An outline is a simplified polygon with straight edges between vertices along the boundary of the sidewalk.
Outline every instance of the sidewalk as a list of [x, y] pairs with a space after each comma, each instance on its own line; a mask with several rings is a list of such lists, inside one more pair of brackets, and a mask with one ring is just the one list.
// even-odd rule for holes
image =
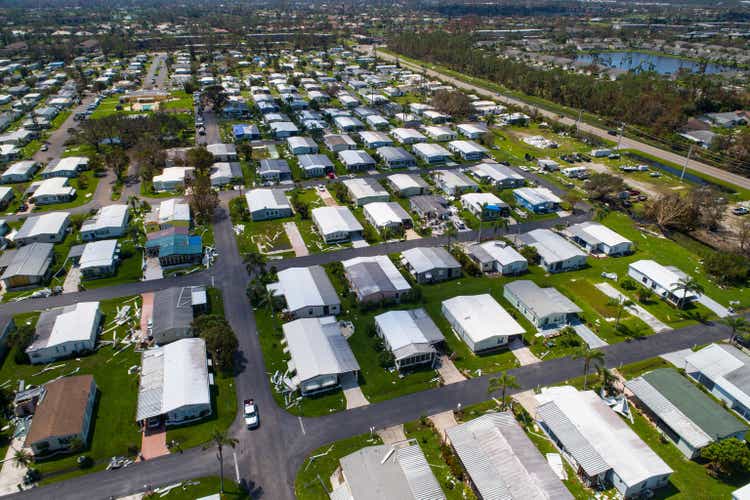
[[447, 435], [445, 431], [449, 428], [458, 425], [453, 410], [450, 410], [429, 416], [428, 418], [433, 424], [442, 441], [447, 441]]
[[18, 485], [23, 483], [23, 479], [26, 472], [27, 468], [17, 466], [13, 459], [16, 450], [23, 448], [25, 435], [19, 438], [13, 439], [6, 453], [5, 459], [0, 470], [0, 495], [4, 495], [18, 492]]

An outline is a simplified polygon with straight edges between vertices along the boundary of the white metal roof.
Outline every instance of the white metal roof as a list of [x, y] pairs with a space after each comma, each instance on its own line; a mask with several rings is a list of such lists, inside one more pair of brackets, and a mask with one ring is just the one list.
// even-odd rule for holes
[[[350, 280], [354, 281], [360, 294], [364, 296], [381, 291], [387, 287], [400, 291], [406, 291], [411, 288], [410, 284], [402, 275], [387, 255], [370, 256], [358, 257], [343, 261], [342, 264], [348, 274]], [[379, 270], [377, 276], [373, 275], [376, 266]], [[360, 264], [365, 264], [365, 266], [360, 266]]]
[[187, 338], [159, 347], [143, 351], [142, 359], [136, 421], [165, 414], [185, 406], [202, 405], [210, 407], [211, 403], [205, 341], [200, 338]]
[[83, 269], [108, 266], [114, 262], [117, 250], [118, 243], [116, 239], [108, 239], [88, 243], [85, 245], [79, 261], [80, 268]]
[[523, 176], [512, 169], [511, 168], [501, 164], [488, 162], [482, 162], [470, 168], [470, 171], [479, 177], [489, 177], [493, 182], [498, 182], [509, 178], [519, 180], [524, 180]]
[[407, 128], [394, 128], [391, 132], [393, 136], [395, 136], [398, 141], [403, 142], [407, 140], [425, 141], [428, 139], [421, 133], [417, 129]]
[[474, 207], [476, 210], [481, 211], [484, 205], [495, 206], [500, 207], [508, 205], [494, 194], [485, 192], [473, 192], [461, 195], [461, 201], [463, 205], [467, 207], [470, 206]]
[[375, 226], [379, 228], [388, 226], [392, 224], [400, 224], [406, 220], [412, 220], [404, 208], [396, 202], [373, 202], [364, 205], [363, 209], [369, 220], [373, 221]]
[[390, 445], [369, 446], [358, 450], [340, 459], [341, 467], [346, 483], [332, 493], [330, 498], [365, 500], [444, 500], [445, 497], [419, 445], [411, 444], [393, 449]]
[[424, 188], [429, 186], [426, 181], [416, 174], [405, 174], [402, 173], [398, 174], [393, 174], [387, 177], [387, 178], [399, 191], [414, 187], [422, 187]]
[[99, 229], [110, 228], [119, 228], [123, 226], [127, 217], [128, 211], [127, 205], [121, 204], [115, 204], [101, 207], [95, 216], [84, 223], [81, 228], [81, 232], [95, 231]]
[[533, 188], [529, 187], [522, 187], [513, 190], [513, 192], [533, 205], [537, 205], [543, 203], [561, 203], [562, 200], [549, 189], [540, 187]]
[[322, 234], [326, 235], [338, 232], [353, 232], [362, 231], [363, 227], [352, 213], [347, 207], [339, 206], [331, 207], [327, 206], [314, 208], [311, 213], [312, 217]]
[[377, 315], [374, 319], [393, 352], [408, 346], [421, 344], [432, 345], [444, 340], [443, 335], [423, 308], [409, 310], [394, 310]]
[[441, 247], [418, 247], [403, 251], [402, 256], [417, 273], [427, 272], [435, 269], [452, 268], [461, 268], [460, 264], [447, 250]]
[[96, 325], [97, 314], [99, 310], [99, 302], [78, 302], [72, 309], [62, 312], [56, 319], [50, 335], [47, 340], [45, 347], [50, 347], [67, 342], [89, 340], [92, 336], [92, 331]]
[[481, 496], [484, 500], [555, 500], [572, 499], [573, 497], [517, 422], [510, 412], [486, 414], [464, 423], [447, 429], [446, 433], [451, 443]]
[[310, 267], [298, 267], [290, 268], [277, 272], [278, 282], [270, 284], [268, 288], [276, 291], [285, 298], [289, 310], [294, 311], [306, 307], [332, 305], [341, 303], [323, 268], [319, 266]]
[[704, 376], [713, 382], [732, 397], [750, 409], [750, 357], [733, 346], [718, 344], [712, 344], [686, 357], [686, 370], [691, 372], [697, 369]]
[[82, 157], [73, 156], [69, 157], [63, 157], [54, 165], [44, 170], [47, 172], [59, 172], [76, 171], [81, 166], [87, 165], [90, 160], [86, 157]]
[[344, 180], [343, 183], [351, 194], [354, 199], [356, 200], [369, 197], [378, 196], [382, 196], [389, 197], [388, 191], [375, 180], [367, 178], [354, 178]]
[[511, 336], [525, 333], [524, 329], [490, 294], [481, 294], [479, 295], [466, 295], [453, 297], [442, 302], [443, 306], [461, 326], [464, 332], [476, 343], [497, 336]]
[[505, 285], [505, 288], [511, 292], [525, 307], [531, 311], [539, 318], [543, 318], [553, 314], [562, 314], [581, 313], [582, 311], [576, 304], [556, 289], [552, 287], [548, 287], [544, 288], [540, 287], [534, 282], [530, 280], [515, 280]]
[[491, 259], [504, 266], [516, 262], [526, 262], [526, 259], [510, 245], [502, 241], [488, 241], [471, 247], [472, 251], [478, 247], [485, 251]]
[[535, 247], [540, 255], [547, 263], [551, 263], [568, 260], [580, 256], [586, 257], [586, 254], [573, 244], [558, 234], [548, 229], [536, 229], [523, 234], [516, 237], [523, 243]]
[[158, 213], [158, 219], [160, 223], [180, 221], [189, 222], [191, 217], [190, 214], [190, 205], [177, 199], [171, 198], [172, 199], [165, 200], [160, 203]]
[[450, 157], [451, 153], [441, 145], [432, 143], [418, 143], [413, 146], [414, 152], [427, 157], [432, 157], [436, 156], [443, 157]]
[[611, 247], [626, 243], [633, 243], [618, 233], [600, 223], [587, 221], [569, 227], [568, 230], [571, 233], [580, 237], [590, 244], [595, 244], [602, 243]]
[[16, 239], [34, 237], [40, 235], [57, 234], [60, 230], [67, 222], [69, 218], [69, 213], [65, 212], [53, 212], [27, 218], [16, 235]]
[[[672, 292], [674, 292], [683, 276], [674, 270], [660, 264], [653, 260], [645, 259], [633, 262], [629, 264], [630, 268], [646, 276], [663, 289]], [[688, 293], [688, 297], [694, 297], [695, 293]]]
[[193, 167], [167, 167], [163, 169], [161, 174], [153, 177], [153, 182], [156, 183], [183, 182], [186, 178], [187, 174], [193, 170]]
[[[586, 462], [580, 464], [588, 471], [601, 470], [605, 467], [613, 469], [628, 487], [636, 485], [653, 477], [672, 473], [672, 469], [632, 431], [613, 410], [593, 391], [580, 391], [570, 386], [544, 388], [536, 400], [540, 403], [538, 411], [546, 424], [554, 427], [563, 423], [572, 427], [577, 435], [583, 438], [583, 442], [577, 443], [578, 449], [572, 448], [566, 441], [573, 433], [555, 434], [575, 457], [582, 457], [581, 453], [587, 447], [596, 453], [591, 456], [591, 465], [587, 468]], [[551, 411], [555, 408], [559, 413], [555, 414]]]
[[292, 362], [296, 370], [296, 378], [303, 382], [322, 375], [334, 375], [358, 371], [359, 366], [355, 357], [333, 316], [319, 318], [302, 318], [286, 323], [282, 327]]
[[478, 153], [482, 153], [487, 151], [487, 149], [473, 141], [469, 140], [456, 140], [448, 143], [449, 149], [465, 154]]
[[245, 198], [251, 213], [263, 209], [283, 209], [292, 208], [283, 190], [277, 189], [253, 189], [245, 193]]

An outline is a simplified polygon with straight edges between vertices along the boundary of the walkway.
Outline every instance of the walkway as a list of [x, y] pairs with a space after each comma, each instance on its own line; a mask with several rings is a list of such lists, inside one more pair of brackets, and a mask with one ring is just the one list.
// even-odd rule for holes
[[72, 266], [69, 270], [66, 275], [63, 285], [63, 293], [74, 293], [79, 291], [79, 287], [81, 279], [81, 274], [80, 267], [76, 266]]
[[329, 192], [326, 187], [321, 187], [323, 189], [315, 188], [318, 195], [322, 200], [325, 204], [327, 206], [331, 207], [338, 206], [338, 204], [334, 197]]
[[283, 226], [287, 236], [294, 250], [296, 257], [306, 256], [309, 255], [309, 251], [295, 222], [284, 222]]
[[140, 323], [141, 334], [142, 338], [146, 338], [148, 334], [148, 321], [152, 318], [153, 312], [153, 306], [154, 302], [155, 294], [154, 292], [148, 292], [143, 294], [142, 295], [142, 305]]
[[[641, 306], [635, 303], [624, 308], [630, 313], [645, 322], [654, 332], [661, 332], [673, 329], [663, 322], [662, 322]], [[599, 283], [594, 286], [609, 297], [613, 299], [622, 301], [631, 300], [608, 283]]]

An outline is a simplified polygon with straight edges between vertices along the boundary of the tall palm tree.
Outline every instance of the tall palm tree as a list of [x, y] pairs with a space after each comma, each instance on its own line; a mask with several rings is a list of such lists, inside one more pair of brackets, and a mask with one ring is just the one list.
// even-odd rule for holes
[[725, 318], [722, 322], [731, 329], [730, 342], [733, 344], [736, 340], [738, 332], [742, 331], [746, 331], [750, 327], [750, 323], [742, 317], [736, 316], [738, 317], [731, 317]]
[[616, 307], [617, 314], [614, 327], [617, 332], [619, 326], [623, 310], [627, 307], [634, 305], [632, 301], [623, 296], [619, 298], [612, 298], [608, 305]]
[[223, 459], [223, 449], [226, 445], [234, 449], [237, 444], [238, 440], [229, 436], [226, 432], [214, 429], [211, 435], [210, 442], [203, 447], [204, 450], [212, 446], [216, 446], [217, 450], [217, 459], [219, 463], [220, 475], [219, 473], [220, 485], [220, 494], [224, 493]]
[[691, 277], [687, 276], [688, 277], [682, 278], [675, 284], [673, 286], [672, 292], [675, 293], [681, 291], [683, 296], [678, 301], [678, 307], [683, 308], [688, 295], [693, 293], [698, 294], [703, 293], [704, 291], [703, 287]]
[[12, 460], [17, 467], [28, 467], [33, 461], [33, 455], [28, 451], [25, 448], [15, 449]]
[[513, 389], [520, 388], [520, 385], [515, 377], [504, 372], [500, 372], [498, 376], [494, 377], [489, 380], [488, 393], [492, 393], [501, 390], [501, 404], [503, 409], [505, 408], [507, 403], [506, 398], [507, 389], [509, 388]]
[[572, 355], [573, 359], [584, 359], [584, 380], [583, 389], [586, 390], [587, 386], [587, 378], [592, 362], [596, 367], [604, 365], [604, 352], [600, 350], [593, 350], [586, 346], [581, 348]]

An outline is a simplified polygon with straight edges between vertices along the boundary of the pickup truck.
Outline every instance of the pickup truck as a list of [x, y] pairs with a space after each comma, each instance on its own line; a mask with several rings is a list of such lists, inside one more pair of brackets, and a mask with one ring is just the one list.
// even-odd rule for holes
[[244, 401], [244, 417], [247, 429], [254, 429], [259, 426], [260, 420], [257, 407], [253, 399], [248, 399]]

